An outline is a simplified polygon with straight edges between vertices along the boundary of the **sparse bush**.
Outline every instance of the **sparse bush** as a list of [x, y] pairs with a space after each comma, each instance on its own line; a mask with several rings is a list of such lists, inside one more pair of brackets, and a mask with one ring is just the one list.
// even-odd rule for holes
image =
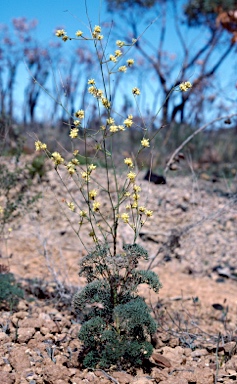
[[35, 157], [34, 157], [30, 164], [26, 166], [29, 172], [29, 176], [33, 179], [38, 176], [40, 180], [44, 177], [46, 173], [45, 162], [45, 156], [39, 155]]
[[36, 201], [41, 197], [41, 193], [36, 193], [32, 192], [32, 180], [37, 173], [40, 176], [44, 174], [43, 159], [33, 160], [32, 163], [20, 164], [20, 158], [22, 154], [22, 142], [18, 142], [14, 155], [9, 163], [9, 157], [0, 155], [0, 235], [2, 235], [6, 225], [11, 223], [15, 219], [22, 216], [22, 214], [29, 210]]
[[24, 294], [22, 289], [20, 287], [15, 281], [14, 274], [10, 273], [8, 267], [4, 266], [5, 265], [0, 265], [0, 307], [7, 305], [12, 309], [16, 306], [20, 298], [23, 298]]
[[74, 296], [73, 303], [77, 312], [84, 314], [84, 321], [79, 333], [79, 337], [87, 350], [87, 354], [83, 361], [85, 367], [95, 368], [97, 365], [102, 368], [109, 368], [111, 365], [126, 368], [141, 366], [145, 359], [149, 358], [152, 352], [151, 337], [156, 331], [157, 325], [151, 316], [148, 306], [142, 298], [138, 296], [137, 289], [140, 284], [146, 283], [157, 293], [161, 285], [155, 272], [136, 269], [140, 258], [148, 259], [148, 253], [140, 246], [135, 244], [123, 246], [124, 253], [111, 258], [107, 247], [98, 246], [81, 261], [81, 267], [79, 275], [86, 277], [88, 284]]

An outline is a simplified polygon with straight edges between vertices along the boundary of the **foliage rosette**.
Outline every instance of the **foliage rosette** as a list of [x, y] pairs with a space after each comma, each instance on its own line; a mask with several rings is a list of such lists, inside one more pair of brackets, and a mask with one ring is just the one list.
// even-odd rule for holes
[[142, 366], [147, 359], [151, 356], [153, 348], [150, 341], [152, 335], [156, 332], [157, 326], [144, 299], [138, 295], [138, 288], [140, 284], [146, 284], [157, 293], [161, 286], [158, 276], [152, 271], [141, 270], [137, 269], [139, 259], [148, 259], [147, 251], [137, 243], [130, 245], [124, 245], [122, 254], [111, 257], [107, 246], [98, 246], [81, 260], [79, 275], [86, 277], [88, 284], [74, 295], [73, 302], [76, 312], [82, 316], [82, 325], [78, 336], [85, 346], [85, 353], [83, 357], [83, 366], [89, 368], [99, 367], [105, 369], [114, 366], [125, 369]]

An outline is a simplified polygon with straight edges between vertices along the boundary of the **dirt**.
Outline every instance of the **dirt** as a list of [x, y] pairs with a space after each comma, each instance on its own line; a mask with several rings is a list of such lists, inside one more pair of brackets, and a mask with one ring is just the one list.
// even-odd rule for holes
[[[78, 278], [78, 262], [86, 252], [70, 226], [58, 203], [65, 206], [66, 193], [56, 176], [54, 170], [50, 170], [42, 184], [35, 183], [34, 189], [43, 191], [43, 198], [37, 202], [37, 208], [11, 225], [11, 229], [1, 241], [1, 264], [8, 264], [11, 271], [26, 289], [26, 298], [21, 300], [14, 313], [7, 309], [1, 310], [0, 335], [0, 382], [5, 384], [16, 383], [44, 384], [83, 383], [139, 383], [186, 384], [233, 383], [237, 381], [237, 235], [237, 204], [236, 181], [218, 180], [214, 182], [198, 178], [194, 175], [187, 177], [169, 176], [165, 185], [155, 185], [143, 180], [144, 173], [139, 174], [139, 180], [147, 200], [146, 204], [154, 211], [154, 216], [142, 229], [138, 241], [149, 253], [149, 262], [142, 264], [143, 269], [149, 267], [158, 274], [163, 287], [158, 294], [153, 293], [144, 286], [139, 290], [152, 308], [152, 312], [159, 325], [153, 341], [155, 346], [151, 361], [151, 368], [149, 372], [138, 370], [135, 376], [128, 372], [111, 370], [106, 372], [102, 370], [89, 371], [81, 368], [78, 355], [82, 347], [77, 335], [81, 325], [70, 304], [73, 293], [86, 282]], [[120, 243], [131, 238], [131, 231], [125, 226], [119, 237]], [[86, 226], [81, 234], [86, 246], [91, 247], [91, 239]], [[71, 181], [67, 179], [68, 189], [77, 193]], [[76, 216], [67, 211], [67, 215], [76, 223]], [[105, 177], [104, 170], [100, 170], [101, 179]]]

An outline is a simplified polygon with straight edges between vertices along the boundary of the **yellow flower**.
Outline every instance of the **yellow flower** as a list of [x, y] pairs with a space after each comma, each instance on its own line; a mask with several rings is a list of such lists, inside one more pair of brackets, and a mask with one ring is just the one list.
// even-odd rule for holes
[[137, 39], [133, 38], [132, 41], [132, 42], [134, 45], [137, 41]]
[[93, 79], [89, 79], [88, 82], [88, 84], [95, 85], [95, 80]]
[[54, 162], [56, 166], [63, 163], [64, 162], [64, 158], [62, 158], [62, 156], [57, 152], [53, 152], [51, 156], [51, 157]]
[[151, 217], [153, 215], [153, 211], [151, 210], [145, 210], [145, 214], [147, 217]]
[[121, 215], [121, 219], [122, 219], [124, 223], [128, 223], [129, 221], [129, 214], [128, 213], [124, 213], [122, 214]]
[[80, 214], [81, 217], [86, 217], [87, 215], [86, 216], [86, 212], [87, 211], [81, 210], [79, 214]]
[[128, 118], [126, 119], [125, 119], [123, 123], [126, 127], [130, 128], [131, 127], [133, 123], [132, 119]]
[[111, 125], [115, 122], [113, 118], [111, 117], [107, 119], [107, 124]]
[[98, 40], [101, 40], [105, 37], [103, 35], [99, 34], [97, 37]]
[[67, 204], [69, 209], [73, 212], [75, 211], [75, 204], [72, 202], [68, 202]]
[[125, 131], [125, 129], [123, 125], [118, 125], [118, 129], [121, 131]]
[[98, 193], [95, 189], [94, 189], [90, 191], [89, 194], [89, 199], [94, 200]]
[[0, 213], [1, 215], [4, 211], [3, 207], [1, 205], [0, 207]]
[[75, 173], [75, 168], [72, 166], [67, 166], [68, 172], [71, 176], [72, 175]]
[[149, 147], [150, 146], [149, 141], [149, 139], [147, 139], [143, 138], [141, 141], [141, 145], [144, 147]]
[[138, 206], [138, 204], [135, 200], [132, 205], [132, 208], [137, 208]]
[[131, 194], [130, 192], [125, 192], [124, 195], [125, 197], [129, 197]]
[[110, 130], [111, 133], [114, 133], [118, 131], [118, 127], [115, 125], [111, 125], [109, 130]]
[[91, 171], [96, 169], [96, 166], [94, 164], [90, 164], [88, 167], [88, 169], [91, 173]]
[[79, 150], [75, 150], [73, 153], [74, 157], [75, 156], [79, 153]]
[[133, 189], [135, 192], [140, 192], [141, 191], [141, 187], [136, 185], [135, 186], [134, 184]]
[[192, 84], [188, 81], [189, 82], [184, 82], [179, 85], [179, 87], [181, 91], [185, 92], [189, 89], [192, 88]]
[[118, 40], [117, 39], [116, 44], [117, 46], [121, 48], [125, 45], [125, 42]]
[[113, 55], [111, 54], [109, 57], [110, 61], [115, 62], [113, 63], [117, 62], [117, 58]]
[[134, 64], [134, 60], [132, 59], [128, 59], [127, 62], [127, 64], [129, 67], [133, 65]]
[[74, 157], [71, 161], [72, 164], [75, 165], [79, 165], [79, 160], [75, 158]]
[[74, 34], [78, 37], [82, 36], [83, 32], [79, 30]]
[[131, 204], [128, 204], [125, 206], [126, 210], [130, 210], [131, 208]]
[[72, 159], [66, 166], [70, 175], [74, 174], [75, 172], [75, 166], [79, 164], [79, 161], [76, 159]]
[[100, 202], [96, 202], [96, 200], [93, 204], [93, 210], [94, 212], [98, 212], [100, 208], [100, 204], [101, 206]]
[[70, 132], [69, 136], [73, 139], [78, 137], [78, 130], [79, 132], [78, 128], [72, 128]]
[[63, 37], [62, 35], [62, 39], [65, 43], [69, 38], [69, 37], [65, 35]]
[[98, 98], [101, 98], [103, 95], [103, 91], [99, 89], [97, 89], [95, 95], [94, 96]]
[[125, 158], [124, 161], [124, 163], [130, 167], [133, 167], [133, 162], [131, 158]]
[[94, 96], [95, 98], [97, 91], [97, 90], [95, 86], [93, 84], [92, 86], [88, 88], [88, 92]]
[[120, 57], [122, 55], [122, 51], [120, 50], [115, 50], [115, 55], [116, 57]]
[[61, 37], [65, 35], [65, 33], [64, 29], [60, 29], [62, 30], [57, 30], [55, 34], [57, 37]]
[[126, 72], [127, 71], [127, 67], [125, 66], [121, 66], [117, 69], [121, 72]]
[[132, 120], [133, 119], [133, 115], [129, 114], [131, 115], [128, 115], [128, 119]]
[[100, 33], [101, 31], [101, 27], [97, 25], [94, 27], [94, 32], [96, 33]]
[[136, 177], [136, 173], [135, 173], [131, 171], [127, 174], [127, 178], [132, 182], [134, 182]]
[[192, 84], [188, 81], [189, 82], [185, 82], [185, 84], [187, 88], [191, 88], [192, 86]]
[[89, 172], [83, 171], [81, 173], [82, 178], [87, 181], [91, 180], [90, 179], [90, 177], [88, 173]]
[[111, 104], [110, 103], [108, 99], [103, 97], [102, 96], [101, 101], [105, 108], [109, 109]]
[[135, 95], [140, 95], [140, 89], [136, 87], [135, 86], [132, 90], [132, 93]]
[[79, 126], [80, 125], [80, 121], [78, 120], [74, 120], [73, 123], [75, 126]]
[[137, 209], [142, 213], [144, 213], [146, 210], [147, 209], [143, 206], [141, 206]]
[[78, 118], [83, 119], [84, 117], [84, 110], [79, 110], [77, 111], [76, 111], [74, 115]]
[[35, 144], [36, 151], [42, 150], [46, 150], [47, 149], [47, 145], [46, 144], [41, 142], [42, 141], [36, 141]]
[[96, 243], [98, 243], [98, 240], [94, 231], [93, 230], [89, 232], [89, 236], [92, 237], [93, 241]]
[[132, 196], [135, 201], [137, 201], [140, 197], [140, 195], [136, 193], [135, 192]]
[[74, 169], [75, 166], [72, 162], [71, 160], [70, 162], [67, 162], [69, 163], [65, 166], [68, 168], [73, 167]]

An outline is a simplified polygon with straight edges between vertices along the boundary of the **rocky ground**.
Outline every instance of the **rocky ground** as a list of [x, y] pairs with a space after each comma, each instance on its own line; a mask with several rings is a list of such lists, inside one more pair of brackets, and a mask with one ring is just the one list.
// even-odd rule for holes
[[[143, 180], [143, 173], [139, 174], [140, 183], [147, 199], [147, 204], [154, 212], [154, 217], [145, 225], [140, 234], [139, 243], [148, 250], [150, 257], [144, 268], [149, 267], [158, 273], [163, 286], [158, 295], [150, 292], [145, 285], [140, 291], [152, 308], [153, 313], [159, 324], [154, 340], [155, 347], [149, 371], [138, 370], [135, 377], [130, 372], [94, 370], [90, 371], [82, 369], [78, 360], [81, 344], [77, 337], [80, 324], [70, 304], [73, 292], [85, 283], [78, 276], [78, 262], [85, 252], [58, 206], [66, 196], [52, 169], [47, 175], [48, 180], [34, 187], [43, 192], [43, 197], [37, 204], [37, 210], [30, 212], [20, 221], [13, 223], [11, 232], [1, 242], [1, 263], [9, 265], [11, 270], [26, 289], [26, 296], [13, 313], [6, 308], [1, 311], [0, 330], [0, 382], [5, 384], [18, 383], [42, 384], [117, 383], [205, 384], [214, 383], [230, 384], [237, 381], [237, 217], [236, 181], [219, 180], [214, 183], [192, 175], [188, 177], [168, 177], [167, 185], [154, 185]], [[120, 235], [121, 242], [131, 236], [129, 228], [125, 228]], [[83, 228], [82, 236], [86, 244], [90, 245], [87, 228]], [[68, 179], [67, 183], [72, 191], [74, 187]]]

